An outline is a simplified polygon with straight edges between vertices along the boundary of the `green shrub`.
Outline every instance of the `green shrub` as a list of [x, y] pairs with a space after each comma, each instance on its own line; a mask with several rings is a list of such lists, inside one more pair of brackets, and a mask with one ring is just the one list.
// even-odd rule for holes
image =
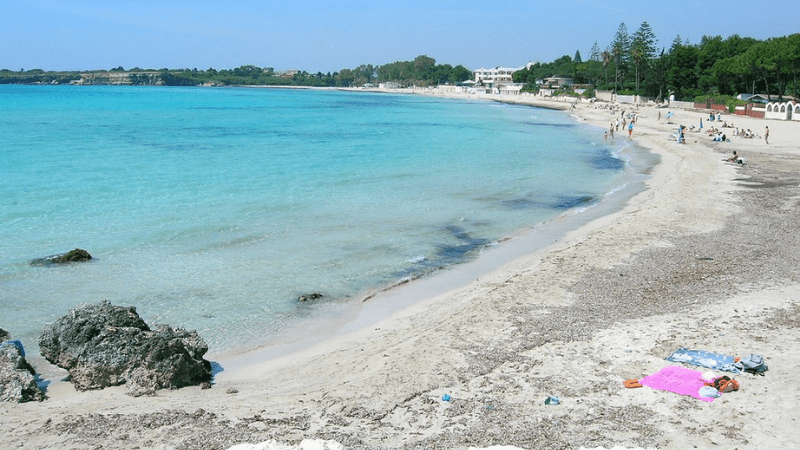
[[729, 112], [734, 113], [735, 111], [735, 107], [741, 105], [745, 105], [747, 102], [735, 98], [735, 97], [728, 95], [722, 95], [717, 94], [713, 95], [700, 95], [695, 97], [694, 102], [704, 104], [710, 99], [712, 104], [721, 105], [725, 105]]

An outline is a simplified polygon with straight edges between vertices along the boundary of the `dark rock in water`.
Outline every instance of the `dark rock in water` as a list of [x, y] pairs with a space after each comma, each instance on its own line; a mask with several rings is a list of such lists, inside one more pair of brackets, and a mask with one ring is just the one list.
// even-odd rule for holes
[[6, 340], [10, 339], [10, 334], [6, 331], [4, 329], [0, 328], [0, 342], [6, 341]]
[[304, 294], [299, 297], [298, 298], [298, 302], [303, 302], [311, 300], [317, 300], [324, 297], [321, 293], [311, 293], [309, 294]]
[[211, 380], [212, 375], [210, 362], [202, 358], [209, 348], [196, 332], [159, 324], [152, 329], [137, 314], [135, 307], [112, 306], [107, 300], [99, 304], [85, 304], [72, 310], [65, 316], [45, 327], [39, 342], [41, 354], [50, 362], [69, 371], [70, 377], [77, 390], [101, 389], [108, 386], [126, 384], [126, 394], [134, 396], [153, 395], [157, 389], [168, 388], [175, 389], [186, 386], [200, 384]]
[[92, 256], [85, 250], [81, 249], [75, 249], [66, 253], [44, 257], [45, 258], [38, 258], [31, 261], [32, 265], [60, 264], [72, 262], [80, 262], [92, 260]]
[[19, 341], [5, 341], [0, 344], [0, 401], [18, 403], [33, 401], [42, 401], [47, 397], [37, 385], [35, 378], [35, 371], [25, 359], [24, 352], [22, 345]]

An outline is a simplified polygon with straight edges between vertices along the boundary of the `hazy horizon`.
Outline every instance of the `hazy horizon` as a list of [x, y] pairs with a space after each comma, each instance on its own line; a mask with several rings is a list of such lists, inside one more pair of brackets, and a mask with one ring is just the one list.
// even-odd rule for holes
[[[276, 71], [299, 70], [328, 73], [365, 64], [381, 65], [427, 55], [440, 64], [462, 65], [471, 70], [498, 66], [515, 67], [531, 62], [550, 62], [564, 55], [574, 56], [578, 50], [585, 61], [595, 41], [602, 51], [612, 40], [621, 22], [632, 35], [645, 20], [650, 24], [658, 40], [656, 48], [668, 48], [677, 35], [695, 45], [705, 35], [726, 37], [737, 34], [762, 40], [797, 33], [795, 18], [800, 15], [800, 4], [761, 3], [755, 11], [752, 2], [735, 0], [724, 3], [679, 1], [636, 4], [610, 1], [566, 0], [558, 4], [503, 0], [488, 3], [471, 0], [408, 1], [391, 3], [357, 0], [344, 0], [334, 3], [315, 1], [278, 4], [245, 0], [228, 9], [206, 0], [157, 2], [151, 0], [114, 2], [100, 6], [86, 1], [47, 0], [7, 5], [0, 14], [4, 26], [0, 28], [0, 37], [8, 44], [0, 69], [60, 71], [109, 70], [118, 67], [152, 69], [231, 69], [246, 65], [273, 67]], [[754, 17], [763, 17], [768, 26], [754, 23]]]

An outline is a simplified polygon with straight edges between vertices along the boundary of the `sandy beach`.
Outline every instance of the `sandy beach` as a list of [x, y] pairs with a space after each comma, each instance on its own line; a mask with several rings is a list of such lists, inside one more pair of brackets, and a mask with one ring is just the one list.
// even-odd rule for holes
[[[461, 449], [506, 446], [527, 449], [600, 448], [712, 448], [769, 449], [794, 447], [800, 438], [795, 416], [800, 402], [800, 382], [790, 376], [800, 356], [800, 158], [800, 124], [723, 115], [726, 122], [761, 134], [769, 125], [770, 141], [732, 137], [730, 142], [713, 142], [706, 133], [688, 132], [686, 145], [669, 138], [679, 124], [709, 127], [707, 112], [676, 110], [669, 124], [664, 109], [640, 106], [632, 140], [662, 157], [648, 179], [648, 188], [630, 200], [622, 210], [590, 222], [542, 250], [523, 257], [437, 296], [426, 296], [377, 323], [326, 340], [283, 357], [264, 359], [249, 354], [224, 364], [211, 389], [189, 388], [159, 391], [157, 396], [134, 398], [124, 395], [124, 387], [77, 393], [68, 382], [52, 383], [43, 403], [0, 404], [0, 448], [35, 449], [227, 449], [236, 444], [272, 441], [297, 447], [304, 439], [333, 441], [348, 449]], [[762, 353], [770, 367], [765, 376], [735, 375], [741, 388], [710, 403], [650, 388], [626, 389], [622, 382], [654, 373], [671, 364], [663, 359], [681, 346], [739, 356]], [[580, 104], [567, 114], [604, 129], [621, 113], [600, 108], [598, 104]], [[522, 97], [501, 100], [550, 107], [569, 105]], [[746, 159], [744, 166], [723, 161], [735, 150]], [[549, 396], [559, 396], [559, 405], [545, 405]], [[620, 130], [614, 139], [628, 139], [626, 131]]]

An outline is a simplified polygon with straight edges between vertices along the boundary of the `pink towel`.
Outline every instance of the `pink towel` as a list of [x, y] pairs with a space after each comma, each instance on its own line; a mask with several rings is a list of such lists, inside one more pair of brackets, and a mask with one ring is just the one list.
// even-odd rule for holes
[[688, 395], [703, 401], [711, 402], [716, 398], [708, 397], [701, 397], [698, 392], [704, 386], [706, 381], [702, 377], [702, 373], [694, 370], [679, 366], [669, 366], [662, 369], [656, 373], [645, 377], [638, 381], [641, 385], [650, 387], [654, 389], [674, 392], [683, 395]]

